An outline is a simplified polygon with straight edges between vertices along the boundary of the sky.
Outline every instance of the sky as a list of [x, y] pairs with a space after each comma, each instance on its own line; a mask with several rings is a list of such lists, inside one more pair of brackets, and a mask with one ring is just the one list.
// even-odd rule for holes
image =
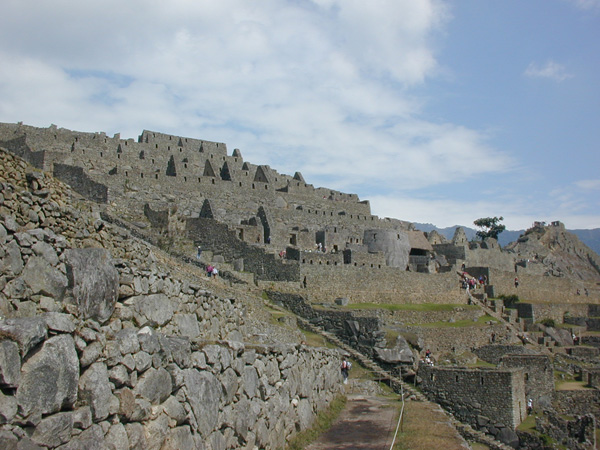
[[358, 194], [361, 200], [369, 200], [373, 215], [442, 226], [472, 226], [476, 218], [501, 216], [508, 230], [528, 229], [534, 221], [562, 221], [568, 229], [600, 228], [600, 0], [255, 0], [103, 0], [74, 2], [70, 0], [4, 0], [0, 20], [0, 122], [19, 122], [38, 127], [56, 126], [83, 132], [121, 133], [121, 138], [136, 138], [145, 130], [226, 143], [230, 153], [237, 147], [247, 162], [269, 165], [278, 172], [292, 175], [299, 170], [310, 184]]

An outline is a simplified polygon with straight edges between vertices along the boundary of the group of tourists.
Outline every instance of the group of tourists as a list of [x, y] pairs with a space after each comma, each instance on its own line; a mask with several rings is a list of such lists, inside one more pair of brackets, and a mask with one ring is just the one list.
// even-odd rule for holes
[[211, 278], [216, 278], [218, 275], [218, 270], [215, 266], [209, 265], [206, 268], [206, 272], [208, 277]]
[[480, 275], [479, 278], [472, 277], [465, 271], [459, 274], [461, 275], [461, 288], [466, 290], [470, 290], [475, 289], [479, 286], [479, 287], [484, 288], [488, 283], [488, 279], [486, 275]]

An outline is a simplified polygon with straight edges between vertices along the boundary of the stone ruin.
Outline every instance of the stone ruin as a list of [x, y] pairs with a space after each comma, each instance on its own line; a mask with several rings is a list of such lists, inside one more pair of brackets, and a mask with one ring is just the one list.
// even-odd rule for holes
[[[274, 449], [295, 430], [305, 428], [316, 411], [337, 392], [334, 377], [317, 381], [320, 396], [306, 387], [286, 384], [291, 377], [313, 380], [315, 370], [330, 370], [333, 355], [314, 353], [296, 345], [285, 350], [236, 344], [246, 341], [240, 305], [219, 298], [194, 283], [176, 279], [167, 269], [144, 265], [153, 252], [133, 235], [148, 240], [179, 236], [204, 250], [203, 262], [217, 262], [239, 273], [238, 278], [267, 289], [275, 284], [293, 296], [328, 305], [343, 297], [354, 303], [432, 303], [466, 305], [471, 298], [494, 311], [514, 329], [492, 324], [480, 330], [438, 330], [402, 324], [403, 331], [417, 337], [421, 345], [392, 353], [385, 349], [383, 321], [337, 314], [313, 318], [384, 364], [416, 364], [425, 344], [437, 353], [459, 353], [485, 347], [493, 338], [507, 345], [519, 345], [521, 332], [534, 336], [543, 351], [531, 357], [506, 351], [496, 360], [497, 368], [485, 371], [460, 367], [418, 367], [419, 374], [429, 395], [463, 420], [507, 442], [515, 443], [515, 428], [522, 419], [526, 396], [534, 396], [538, 405], [558, 404], [567, 411], [575, 398], [556, 393], [548, 380], [546, 353], [564, 348], [570, 357], [596, 362], [600, 345], [592, 338], [598, 315], [591, 302], [597, 302], [598, 258], [575, 244], [566, 248], [569, 258], [558, 258], [538, 245], [547, 233], [564, 233], [562, 223], [538, 224], [521, 241], [504, 251], [494, 240], [470, 243], [460, 227], [450, 243], [435, 232], [424, 234], [403, 221], [371, 215], [369, 204], [356, 196], [309, 185], [298, 171], [292, 176], [279, 174], [268, 166], [247, 163], [237, 148], [229, 157], [225, 144], [144, 131], [137, 141], [50, 127], [44, 130], [19, 124], [0, 124], [0, 146], [69, 184], [78, 194], [95, 203], [95, 221], [80, 218], [71, 208], [59, 206], [58, 196], [49, 201], [44, 173], [33, 171], [19, 177], [23, 182], [17, 190], [8, 177], [3, 190], [3, 244], [3, 316], [15, 316], [2, 325], [4, 362], [0, 367], [5, 383], [4, 442], [26, 439], [48, 447], [62, 445], [76, 435], [78, 444], [102, 438], [113, 442], [126, 436], [130, 444], [167, 435], [163, 448], [203, 444], [210, 448], [259, 445]], [[28, 354], [56, 337], [65, 354], [64, 366], [81, 365], [78, 381], [74, 370], [59, 377], [68, 383], [57, 404], [47, 398], [36, 400], [36, 387], [22, 376], [33, 371]], [[538, 332], [538, 320], [550, 318], [590, 333], [582, 341], [593, 350], [568, 345], [552, 328]], [[212, 400], [193, 398], [194, 383], [235, 384], [235, 399], [205, 391]], [[464, 269], [472, 277], [486, 276], [489, 282], [483, 291], [466, 296], [456, 274]], [[590, 421], [558, 426], [553, 422], [539, 427], [576, 447], [561, 430], [572, 427], [589, 439]], [[229, 422], [220, 416], [206, 425], [192, 406], [208, 401], [229, 415]], [[111, 255], [138, 255], [134, 264], [99, 251], [75, 252], [76, 247], [104, 247], [107, 239], [115, 241]], [[495, 297], [515, 293], [532, 301], [509, 310]], [[151, 389], [167, 380], [162, 369], [172, 377], [171, 391], [149, 399]], [[465, 396], [467, 386], [480, 380], [486, 386], [504, 379], [498, 392], [473, 389]], [[257, 413], [249, 423], [239, 424], [234, 417], [250, 405]], [[158, 344], [144, 350], [143, 341], [158, 328]], [[307, 370], [298, 376], [286, 363], [302, 360]], [[596, 412], [589, 393], [578, 413]], [[14, 198], [10, 191], [18, 192], [20, 208], [6, 212]], [[71, 431], [56, 440], [52, 430], [64, 426]], [[280, 406], [281, 422], [272, 417], [272, 402]], [[196, 371], [208, 371], [214, 378], [198, 380]], [[593, 387], [596, 374], [589, 367], [585, 373]], [[280, 379], [262, 369], [276, 365]], [[68, 219], [89, 221], [84, 226], [68, 224]], [[407, 349], [414, 356], [391, 360]], [[518, 292], [513, 285], [515, 275], [522, 279]], [[42, 311], [44, 321], [27, 321]], [[574, 294], [585, 287], [591, 297]], [[144, 411], [160, 406], [158, 416]], [[47, 238], [45, 229], [61, 230]], [[32, 423], [38, 435], [25, 432]], [[126, 412], [116, 408], [118, 403], [128, 405]], [[90, 273], [80, 273], [83, 267], [96, 268]], [[216, 350], [210, 340], [223, 340]], [[118, 283], [110, 272], [116, 266]], [[547, 369], [531, 371], [539, 363]], [[44, 362], [50, 351], [41, 353]], [[40, 408], [37, 402], [52, 404]]]

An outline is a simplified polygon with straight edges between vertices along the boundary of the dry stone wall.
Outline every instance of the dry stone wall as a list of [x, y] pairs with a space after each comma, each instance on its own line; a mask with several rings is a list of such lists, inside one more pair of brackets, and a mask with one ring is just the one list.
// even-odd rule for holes
[[526, 413], [526, 407], [524, 379], [522, 370], [518, 369], [496, 370], [433, 367], [426, 364], [420, 364], [418, 373], [422, 381], [422, 388], [429, 399], [438, 403], [462, 421], [470, 424], [475, 428], [493, 435], [500, 440], [507, 443], [519, 442], [514, 431], [524, 418]]
[[310, 348], [295, 344], [256, 344], [249, 341], [245, 304], [233, 298], [218, 296], [202, 281], [174, 273], [161, 254], [126, 231], [101, 220], [92, 205], [77, 199], [65, 186], [0, 149], [0, 418], [0, 448], [121, 449], [203, 449], [252, 448], [279, 449], [292, 434], [309, 427], [316, 413], [340, 391], [337, 354], [331, 350]]

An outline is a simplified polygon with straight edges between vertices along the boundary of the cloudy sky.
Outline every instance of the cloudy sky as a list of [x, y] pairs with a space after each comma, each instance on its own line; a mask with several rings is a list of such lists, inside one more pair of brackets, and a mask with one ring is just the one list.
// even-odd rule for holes
[[470, 225], [479, 217], [503, 216], [508, 229], [528, 228], [534, 220], [562, 220], [568, 228], [600, 228], [600, 0], [169, 0], [51, 0], [4, 0], [0, 17], [0, 121], [46, 127], [52, 124], [78, 131], [100, 131], [135, 138], [145, 129], [226, 143], [230, 151], [239, 147], [245, 160], [291, 174], [300, 170], [308, 183], [353, 193], [371, 201], [373, 214], [442, 226]]

